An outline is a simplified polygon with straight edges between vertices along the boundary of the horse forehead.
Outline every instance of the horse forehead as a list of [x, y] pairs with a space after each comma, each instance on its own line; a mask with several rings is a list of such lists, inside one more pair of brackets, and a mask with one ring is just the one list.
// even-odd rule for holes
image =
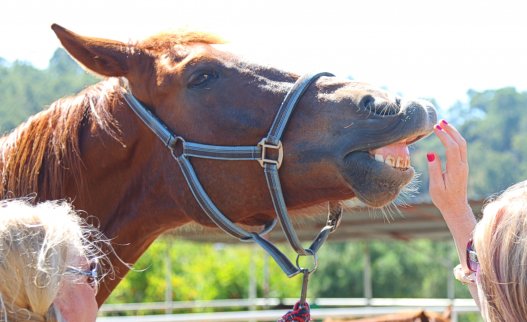
[[220, 60], [224, 62], [234, 62], [238, 60], [237, 56], [225, 50], [219, 45], [214, 45], [199, 43], [195, 43], [191, 44], [180, 44], [176, 45], [168, 52], [161, 53], [158, 60], [160, 65], [161, 66], [168, 70], [173, 70], [176, 68], [181, 68], [182, 65], [195, 64], [201, 61]]

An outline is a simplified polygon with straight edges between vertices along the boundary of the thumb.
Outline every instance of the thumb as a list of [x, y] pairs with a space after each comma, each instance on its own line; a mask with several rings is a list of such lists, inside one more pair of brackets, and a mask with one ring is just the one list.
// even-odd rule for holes
[[441, 161], [438, 155], [432, 152], [427, 154], [428, 166], [429, 180], [429, 184], [430, 194], [433, 194], [433, 191], [443, 186], [444, 186], [441, 163]]

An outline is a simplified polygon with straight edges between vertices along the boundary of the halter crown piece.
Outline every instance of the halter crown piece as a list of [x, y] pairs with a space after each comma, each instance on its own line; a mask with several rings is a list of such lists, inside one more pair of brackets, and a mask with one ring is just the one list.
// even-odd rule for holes
[[[289, 278], [301, 273], [304, 277], [300, 300], [293, 310], [284, 315], [280, 321], [309, 321], [309, 306], [305, 300], [309, 275], [317, 268], [317, 252], [328, 237], [338, 226], [342, 213], [342, 206], [338, 203], [330, 203], [327, 223], [315, 238], [309, 248], [304, 248], [300, 242], [289, 217], [279, 178], [278, 171], [282, 163], [283, 155], [283, 146], [280, 140], [296, 105], [309, 86], [320, 77], [335, 75], [323, 72], [321, 73], [304, 75], [298, 79], [286, 95], [278, 111], [267, 135], [256, 146], [220, 146], [189, 142], [174, 133], [146, 107], [134, 97], [129, 88], [122, 86], [124, 99], [137, 116], [141, 119], [150, 130], [155, 133], [169, 150], [179, 166], [194, 197], [207, 216], [220, 228], [227, 233], [245, 242], [252, 241], [261, 246], [274, 260]], [[276, 214], [286, 237], [297, 254], [296, 265], [291, 262], [276, 246], [262, 237], [276, 226], [276, 219], [266, 224], [261, 232], [249, 232], [236, 225], [225, 216], [215, 205], [202, 186], [190, 162], [189, 157], [223, 160], [254, 160], [259, 162], [264, 169], [264, 173]], [[313, 268], [302, 268], [298, 263], [300, 256], [312, 256], [314, 263]], [[271, 150], [276, 150], [276, 153], [267, 153]], [[270, 155], [278, 155], [274, 160]]]

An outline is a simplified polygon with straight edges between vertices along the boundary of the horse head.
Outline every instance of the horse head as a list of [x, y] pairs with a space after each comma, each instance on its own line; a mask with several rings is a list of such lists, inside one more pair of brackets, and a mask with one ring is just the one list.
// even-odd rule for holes
[[[265, 137], [284, 98], [300, 75], [248, 62], [222, 48], [220, 39], [201, 33], [161, 34], [136, 43], [123, 43], [118, 41], [80, 36], [54, 24], [53, 29], [68, 52], [89, 70], [107, 77], [125, 79], [130, 92], [172, 131], [187, 141], [220, 146], [253, 146]], [[322, 76], [312, 83], [298, 101], [282, 138], [283, 160], [280, 170], [280, 180], [288, 208], [301, 209], [325, 202], [357, 198], [370, 207], [382, 207], [393, 201], [414, 175], [407, 146], [430, 133], [436, 121], [436, 114], [432, 104], [423, 100], [404, 99], [368, 84], [334, 77]], [[80, 155], [91, 178], [120, 178], [106, 194], [105, 202], [115, 204], [107, 207], [127, 213], [136, 226], [141, 226], [140, 216], [155, 226], [149, 230], [143, 225], [142, 232], [153, 235], [139, 250], [143, 250], [160, 232], [191, 220], [209, 226], [211, 222], [194, 199], [176, 163], [161, 141], [133, 114], [121, 96], [116, 95], [116, 104], [108, 110], [115, 119], [119, 132], [106, 142], [102, 139], [91, 140], [99, 130], [96, 122], [84, 127]], [[212, 160], [197, 158], [190, 160], [204, 188], [215, 203], [232, 221], [252, 225], [266, 223], [275, 216], [261, 167], [257, 162]], [[128, 229], [118, 229], [120, 220], [101, 218], [102, 227], [112, 236]], [[101, 207], [84, 205], [92, 215], [103, 216]], [[96, 183], [96, 179], [88, 179], [93, 181], [93, 200], [98, 200]]]

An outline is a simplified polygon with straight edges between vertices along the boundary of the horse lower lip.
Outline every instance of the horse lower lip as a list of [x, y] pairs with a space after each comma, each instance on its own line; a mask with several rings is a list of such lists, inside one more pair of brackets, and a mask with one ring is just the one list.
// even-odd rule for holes
[[395, 168], [387, 164], [376, 161], [367, 151], [357, 151], [348, 154], [345, 159], [343, 174], [355, 196], [370, 206], [377, 207], [385, 205], [395, 199], [400, 190], [405, 185], [410, 181], [414, 174], [413, 168], [401, 169]]

